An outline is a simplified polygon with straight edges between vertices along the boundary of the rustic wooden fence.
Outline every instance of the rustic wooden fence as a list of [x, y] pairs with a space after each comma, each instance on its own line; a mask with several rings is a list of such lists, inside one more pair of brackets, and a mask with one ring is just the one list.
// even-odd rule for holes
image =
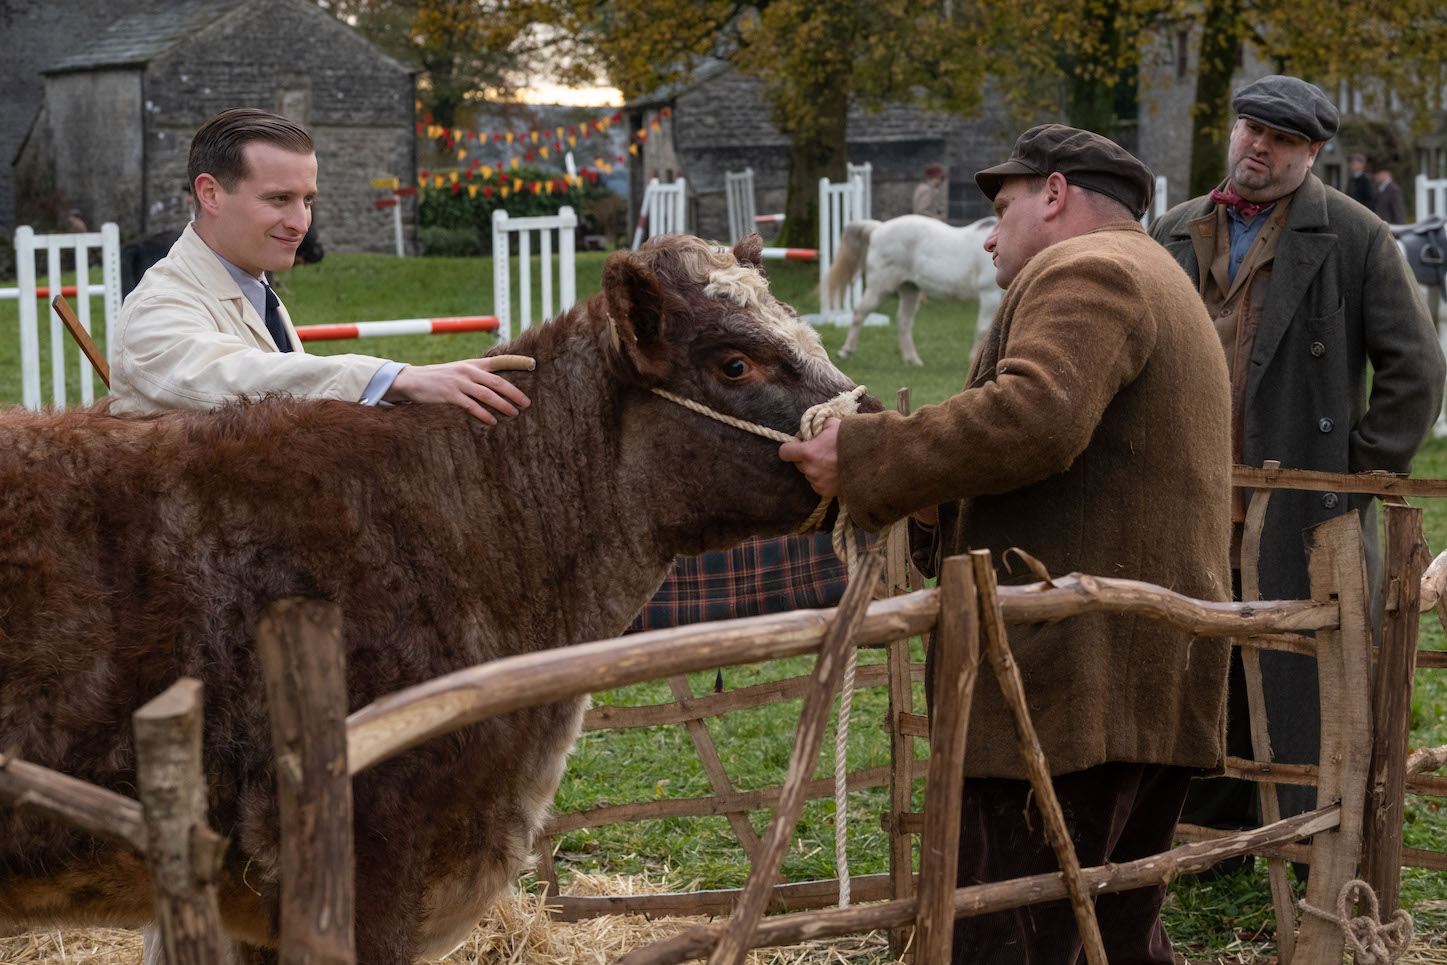
[[[1442, 766], [1442, 748], [1407, 761], [1401, 670], [1413, 664], [1440, 666], [1441, 654], [1415, 654], [1416, 613], [1438, 604], [1447, 563], [1421, 584], [1420, 513], [1408, 507], [1388, 506], [1387, 607], [1372, 688], [1370, 612], [1358, 529], [1350, 516], [1321, 526], [1312, 565], [1312, 600], [1203, 604], [1147, 584], [1076, 575], [1033, 586], [996, 588], [989, 556], [951, 560], [938, 587], [868, 602], [884, 562], [873, 558], [837, 611], [808, 611], [647, 633], [468, 668], [383, 699], [343, 720], [337, 615], [324, 605], [288, 602], [266, 620], [259, 638], [272, 698], [285, 848], [298, 859], [284, 870], [282, 961], [351, 962], [350, 776], [433, 736], [525, 706], [702, 670], [819, 652], [814, 675], [729, 694], [681, 698], [660, 708], [605, 709], [592, 724], [679, 721], [699, 732], [707, 714], [778, 699], [805, 699], [787, 782], [778, 789], [736, 793], [720, 767], [705, 766], [719, 794], [703, 803], [655, 802], [700, 813], [738, 815], [758, 806], [776, 809], [764, 840], [740, 838], [755, 867], [744, 890], [695, 896], [632, 896], [563, 903], [563, 914], [627, 911], [716, 914], [732, 907], [735, 915], [627, 956], [636, 965], [705, 956], [736, 962], [747, 948], [883, 928], [916, 930], [917, 961], [947, 960], [952, 918], [1067, 897], [1073, 901], [1092, 962], [1103, 960], [1091, 926], [1093, 895], [1160, 882], [1246, 852], [1313, 863], [1307, 903], [1330, 910], [1364, 850], [1379, 893], [1394, 895], [1399, 862], [1440, 868], [1441, 854], [1400, 850], [1402, 793], [1447, 794], [1447, 779], [1416, 772]], [[1230, 636], [1249, 653], [1265, 647], [1315, 655], [1320, 665], [1324, 764], [1316, 767], [1230, 759], [1228, 772], [1265, 783], [1316, 783], [1323, 807], [1262, 828], [1226, 835], [1185, 828], [1186, 847], [1121, 866], [1081, 870], [1059, 836], [1062, 873], [968, 888], [954, 888], [962, 749], [981, 642], [1005, 691], [1019, 689], [1003, 626], [1105, 610], [1138, 613], [1205, 635]], [[889, 783], [892, 872], [856, 881], [857, 900], [892, 899], [879, 904], [760, 918], [764, 910], [831, 905], [834, 882], [776, 883], [777, 863], [806, 797], [833, 793], [833, 780], [809, 781], [846, 646], [887, 645], [889, 663], [860, 675], [867, 683], [889, 686], [893, 766], [848, 776], [851, 786]], [[158, 910], [172, 962], [212, 961], [220, 936], [206, 884], [214, 878], [218, 849], [198, 810], [199, 768], [170, 763], [158, 797], [144, 771], [138, 780], [147, 808], [16, 761], [0, 761], [0, 800], [39, 808], [149, 851], [158, 905], [178, 893], [198, 911]], [[934, 725], [913, 711], [908, 638], [933, 632], [939, 670]], [[1296, 956], [1302, 962], [1339, 961], [1344, 941], [1339, 925], [1312, 914], [1302, 920]], [[1238, 470], [1238, 480], [1258, 488], [1324, 488], [1352, 492], [1360, 477], [1313, 478], [1272, 470]], [[136, 716], [171, 718], [200, 718], [195, 683], [183, 683]], [[917, 770], [912, 744], [919, 737], [930, 741], [926, 811], [912, 814], [909, 792]], [[1054, 793], [1022, 712], [1022, 752], [1035, 763], [1036, 793], [1048, 816]], [[1373, 481], [1385, 495], [1443, 495], [1414, 480]], [[194, 758], [188, 737], [168, 744], [167, 762]], [[144, 832], [147, 821], [181, 821], [191, 832]], [[335, 773], [323, 765], [346, 747], [347, 772]], [[896, 545], [890, 586], [907, 585]], [[613, 818], [655, 817], [650, 807], [610, 813]], [[921, 837], [920, 872], [913, 874], [912, 838]], [[555, 834], [581, 818], [561, 814], [550, 829]], [[276, 697], [285, 686], [301, 687], [306, 699]], [[288, 719], [277, 707], [308, 713], [310, 719]]]

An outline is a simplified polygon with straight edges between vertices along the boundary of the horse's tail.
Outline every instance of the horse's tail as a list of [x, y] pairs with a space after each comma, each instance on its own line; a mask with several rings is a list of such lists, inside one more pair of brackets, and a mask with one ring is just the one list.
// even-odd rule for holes
[[848, 223], [842, 232], [840, 244], [828, 273], [825, 286], [825, 304], [836, 305], [840, 303], [840, 296], [863, 267], [868, 253], [870, 235], [882, 223], [876, 220], [865, 219]]

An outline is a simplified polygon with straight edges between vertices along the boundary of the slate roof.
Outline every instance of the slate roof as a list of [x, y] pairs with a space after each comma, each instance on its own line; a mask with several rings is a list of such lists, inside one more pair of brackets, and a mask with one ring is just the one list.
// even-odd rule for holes
[[246, 6], [246, 0], [193, 0], [139, 13], [114, 23], [90, 44], [57, 61], [41, 73], [45, 74], [133, 65], [143, 65], [182, 43], [192, 41], [199, 34], [233, 11]]

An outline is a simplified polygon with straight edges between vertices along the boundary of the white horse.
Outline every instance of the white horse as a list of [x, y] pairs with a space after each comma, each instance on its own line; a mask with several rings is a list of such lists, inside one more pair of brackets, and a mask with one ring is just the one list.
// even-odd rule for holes
[[921, 291], [934, 298], [979, 299], [976, 347], [992, 322], [1003, 293], [995, 284], [995, 271], [990, 254], [984, 250], [984, 242], [998, 220], [991, 216], [964, 227], [952, 227], [928, 216], [904, 215], [885, 222], [864, 219], [847, 224], [842, 234], [841, 245], [826, 279], [826, 304], [839, 304], [839, 297], [863, 265], [867, 267], [866, 286], [861, 300], [854, 310], [850, 330], [838, 357], [845, 360], [856, 350], [863, 320], [888, 294], [899, 291], [898, 327], [900, 352], [907, 364], [922, 365], [913, 342], [912, 330]]

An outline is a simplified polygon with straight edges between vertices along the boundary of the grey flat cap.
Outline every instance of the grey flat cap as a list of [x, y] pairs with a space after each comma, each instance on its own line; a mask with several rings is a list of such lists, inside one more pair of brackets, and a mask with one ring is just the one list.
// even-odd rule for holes
[[1149, 208], [1154, 192], [1154, 175], [1145, 164], [1113, 141], [1092, 132], [1057, 124], [1035, 126], [1018, 137], [1008, 161], [978, 172], [974, 177], [981, 191], [993, 201], [1008, 176], [1031, 175], [1044, 178], [1055, 172], [1061, 173], [1068, 183], [1106, 195], [1121, 203], [1138, 219]]
[[1327, 141], [1336, 134], [1339, 124], [1338, 110], [1317, 87], [1298, 78], [1282, 75], [1269, 75], [1240, 87], [1233, 95], [1231, 105], [1237, 116], [1256, 121], [1269, 127], [1302, 137], [1312, 142]]

